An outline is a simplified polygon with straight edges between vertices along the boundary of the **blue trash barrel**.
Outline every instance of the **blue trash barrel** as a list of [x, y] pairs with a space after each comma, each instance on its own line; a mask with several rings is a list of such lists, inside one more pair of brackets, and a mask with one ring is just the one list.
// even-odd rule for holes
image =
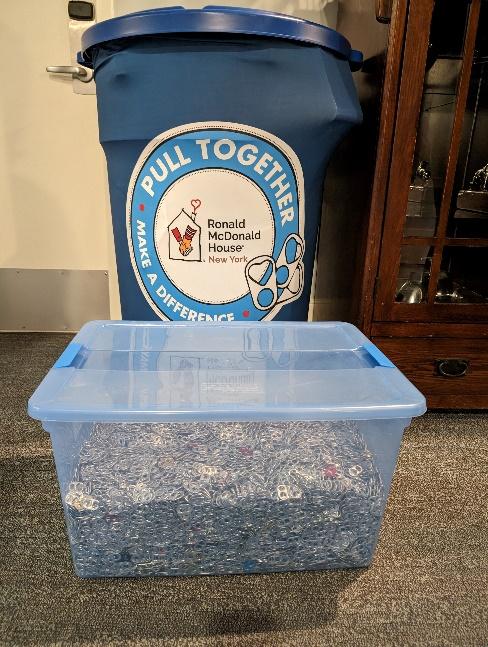
[[332, 151], [351, 126], [362, 119], [351, 71], [361, 66], [361, 53], [352, 50], [347, 40], [336, 31], [307, 21], [273, 13], [224, 7], [188, 10], [179, 7], [138, 12], [99, 23], [84, 32], [79, 62], [94, 69], [97, 93], [100, 138], [107, 160], [115, 245], [123, 319], [140, 320], [167, 319], [176, 321], [303, 320], [307, 317], [326, 166]]

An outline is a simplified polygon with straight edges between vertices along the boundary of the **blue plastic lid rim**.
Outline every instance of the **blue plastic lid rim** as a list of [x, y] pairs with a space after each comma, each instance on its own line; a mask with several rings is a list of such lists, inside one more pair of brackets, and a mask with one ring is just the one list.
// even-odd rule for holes
[[348, 60], [352, 71], [360, 69], [362, 62], [362, 53], [352, 49], [347, 39], [333, 29], [302, 19], [272, 12], [231, 7], [208, 6], [202, 9], [185, 9], [181, 7], [172, 7], [142, 11], [117, 17], [94, 25], [83, 34], [81, 43], [82, 49], [78, 56], [78, 62], [87, 67], [93, 67], [92, 48], [110, 41], [139, 36], [147, 36], [159, 34], [194, 33], [228, 33], [286, 39], [316, 45], [331, 51]]
[[[99, 321], [86, 324], [71, 342], [30, 399], [28, 406], [29, 415], [44, 422], [154, 422], [288, 420], [354, 420], [409, 419], [425, 412], [425, 398], [374, 344], [352, 325], [338, 322], [260, 322], [258, 326], [243, 322], [228, 323]], [[254, 389], [232, 388], [230, 397], [222, 385], [241, 384], [244, 370]], [[293, 353], [300, 355], [297, 361], [276, 365], [275, 353]], [[183, 365], [170, 359], [186, 357], [188, 353], [197, 362]], [[188, 391], [183, 375], [193, 376], [195, 388]], [[359, 364], [344, 362], [345, 356], [359, 358]], [[309, 364], [317, 354], [328, 361]], [[340, 363], [326, 355], [330, 352], [339, 354]], [[247, 352], [259, 352], [258, 364]], [[236, 352], [244, 363], [235, 363]], [[363, 361], [363, 350], [370, 356]], [[180, 398], [182, 386], [186, 397]]]

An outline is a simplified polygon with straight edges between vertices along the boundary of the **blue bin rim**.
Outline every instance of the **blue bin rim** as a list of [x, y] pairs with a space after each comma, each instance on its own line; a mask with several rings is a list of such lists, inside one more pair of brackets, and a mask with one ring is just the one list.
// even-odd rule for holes
[[107, 42], [131, 37], [161, 34], [216, 33], [240, 34], [285, 39], [316, 45], [332, 52], [349, 61], [352, 72], [360, 69], [362, 62], [362, 53], [352, 49], [347, 39], [335, 30], [307, 20], [278, 13], [252, 9], [209, 5], [201, 9], [189, 9], [179, 6], [146, 10], [127, 14], [97, 23], [84, 32], [78, 57], [79, 63], [89, 68], [93, 67], [93, 48]]

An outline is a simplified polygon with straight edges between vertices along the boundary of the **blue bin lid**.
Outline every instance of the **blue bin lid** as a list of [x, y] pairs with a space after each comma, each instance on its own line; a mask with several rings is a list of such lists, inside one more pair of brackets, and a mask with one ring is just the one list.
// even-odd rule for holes
[[248, 421], [409, 419], [425, 412], [425, 398], [374, 344], [351, 324], [331, 322], [322, 323], [268, 322], [250, 323], [105, 322], [86, 324], [63, 353], [29, 401], [28, 409], [31, 417], [45, 421], [84, 422]]
[[121, 16], [96, 24], [87, 30], [82, 36], [81, 51], [78, 56], [79, 63], [92, 68], [92, 48], [107, 42], [130, 37], [161, 34], [204, 33], [228, 33], [287, 39], [317, 45], [335, 53], [349, 62], [352, 70], [360, 69], [362, 62], [362, 53], [352, 49], [347, 39], [333, 29], [302, 19], [283, 14], [251, 9], [216, 6], [208, 6], [201, 9], [187, 9], [179, 6], [141, 11]]

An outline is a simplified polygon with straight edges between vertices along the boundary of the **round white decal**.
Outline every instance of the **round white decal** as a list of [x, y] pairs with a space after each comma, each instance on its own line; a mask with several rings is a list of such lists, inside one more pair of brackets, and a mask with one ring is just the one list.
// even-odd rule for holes
[[[160, 262], [170, 281], [183, 293], [197, 301], [210, 304], [230, 303], [244, 297], [249, 291], [244, 270], [247, 261], [258, 256], [272, 253], [274, 240], [274, 221], [272, 209], [265, 195], [257, 185], [244, 175], [227, 169], [203, 169], [185, 175], [171, 185], [161, 198], [156, 214], [154, 233], [156, 248]], [[195, 231], [186, 255], [181, 254], [179, 243], [173, 232], [176, 227], [182, 236], [188, 227]], [[198, 195], [199, 208], [192, 207], [188, 200], [188, 195]], [[209, 290], [209, 286], [218, 286], [218, 291]]]
[[299, 298], [303, 290], [304, 217], [303, 173], [297, 156], [289, 146], [272, 134], [245, 125], [222, 122], [208, 122], [185, 125], [163, 133], [150, 142], [141, 155], [132, 173], [127, 200], [127, 235], [134, 272], [147, 301], [161, 318], [173, 320], [208, 321], [256, 320], [273, 318], [285, 304]]

